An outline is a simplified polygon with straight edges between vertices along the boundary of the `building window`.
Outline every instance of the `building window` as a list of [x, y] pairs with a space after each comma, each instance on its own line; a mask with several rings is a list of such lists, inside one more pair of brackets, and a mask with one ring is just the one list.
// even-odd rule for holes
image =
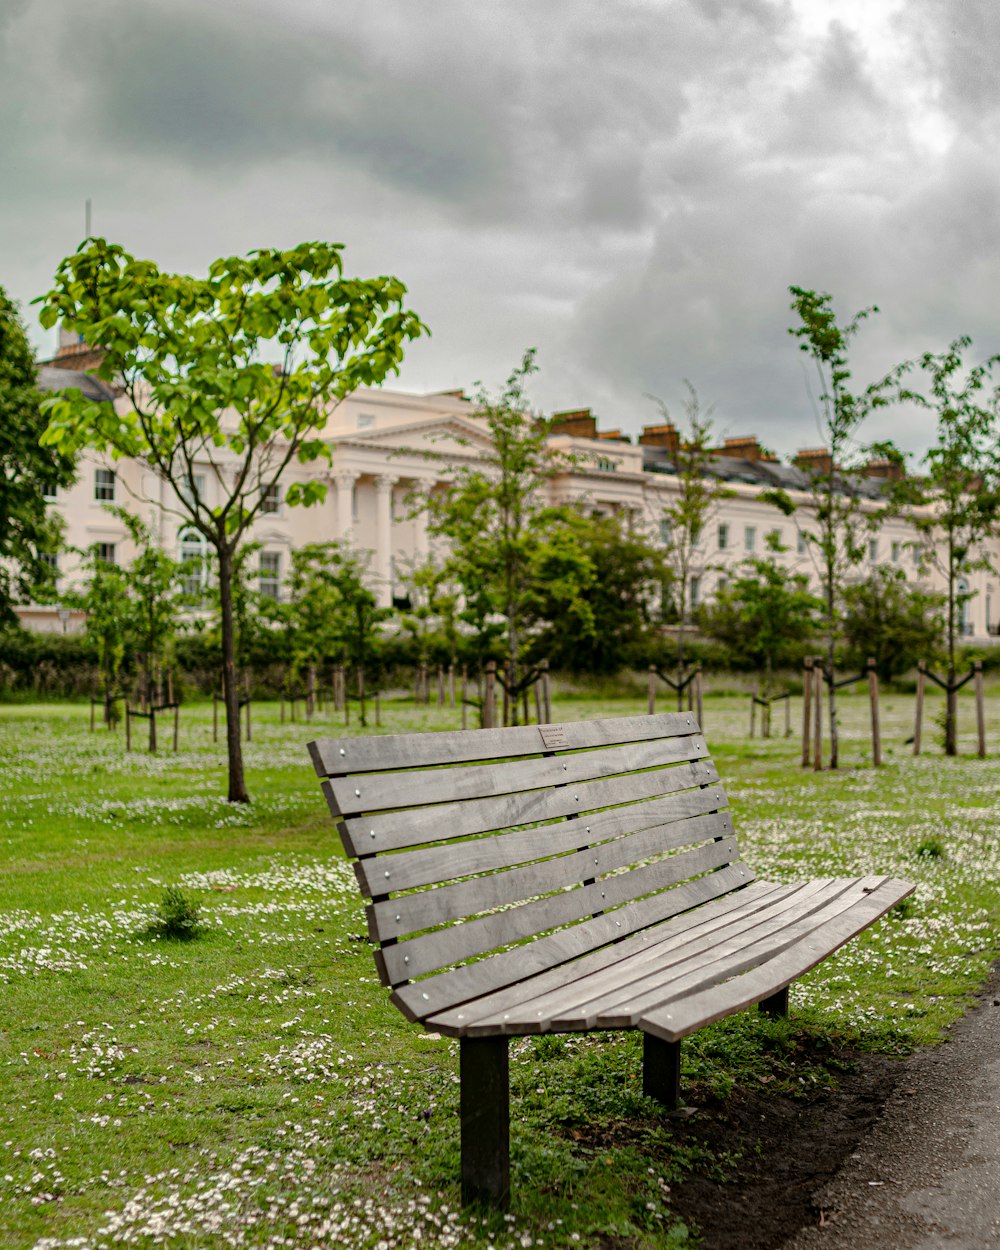
[[618, 462], [604, 457], [598, 457], [596, 461], [596, 466], [599, 471], [609, 472], [616, 471], [618, 467]]
[[51, 572], [53, 577], [58, 576], [58, 556], [54, 553], [46, 552], [42, 552], [38, 554], [40, 562], [48, 568]]
[[690, 584], [690, 604], [693, 609], [698, 607], [700, 599], [701, 585], [701, 577], [692, 577]]
[[95, 546], [97, 559], [107, 564], [113, 565], [116, 564], [116, 543], [98, 542]]
[[259, 576], [259, 589], [261, 594], [276, 600], [280, 599], [281, 552], [269, 552], [265, 551], [260, 553]]
[[718, 547], [721, 551], [727, 549], [729, 545], [729, 525], [726, 523], [720, 523], [718, 526]]
[[185, 595], [196, 599], [201, 597], [207, 580], [207, 545], [205, 539], [197, 531], [189, 530], [181, 534], [179, 545], [179, 559], [182, 566], [182, 575], [181, 580], [182, 590]]
[[664, 545], [669, 545], [672, 540], [672, 521], [668, 518], [664, 518], [660, 520], [659, 529], [660, 540]]
[[800, 530], [797, 532], [797, 553], [801, 555], [806, 553], [808, 548], [808, 537], [806, 533]]
[[47, 501], [55, 501], [58, 497], [58, 489], [57, 484], [53, 481], [45, 481], [42, 486], [42, 498]]
[[116, 493], [116, 473], [112, 470], [99, 468], [95, 470], [94, 489], [94, 499], [102, 502], [114, 502]]
[[870, 539], [868, 545], [868, 552], [870, 563], [876, 563], [878, 558], [878, 543], [877, 539]]
[[182, 483], [180, 493], [181, 497], [192, 509], [197, 501], [203, 501], [205, 497], [205, 476], [201, 474], [195, 474], [191, 476], [186, 475]]
[[746, 526], [744, 530], [744, 544], [746, 552], [751, 552], [755, 550], [756, 542], [756, 527], [752, 526]]
[[782, 532], [780, 528], [775, 528], [767, 532], [766, 540], [768, 545], [774, 552], [782, 548]]
[[276, 514], [280, 513], [281, 501], [280, 485], [276, 483], [273, 483], [265, 489], [262, 500], [261, 507], [261, 512], [265, 514]]
[[891, 546], [891, 559], [893, 563], [900, 563], [901, 551], [902, 547], [900, 542], [894, 541]]

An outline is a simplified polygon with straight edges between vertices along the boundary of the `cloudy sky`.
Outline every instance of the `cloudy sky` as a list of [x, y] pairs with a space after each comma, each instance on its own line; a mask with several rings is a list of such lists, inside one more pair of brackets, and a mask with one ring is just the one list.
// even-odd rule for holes
[[[540, 352], [533, 399], [544, 410], [591, 406], [603, 423], [633, 432], [657, 417], [649, 392], [680, 413], [685, 378], [715, 410], [719, 434], [755, 433], [783, 453], [817, 443], [816, 424], [803, 360], [790, 336], [789, 283], [830, 291], [842, 316], [871, 303], [882, 309], [855, 341], [856, 379], [867, 383], [902, 359], [969, 333], [980, 356], [999, 350], [1000, 251], [997, 247], [1000, 115], [1000, 14], [994, 0], [489, 0], [7, 0], [0, 2], [0, 282], [24, 305], [47, 288], [57, 261], [82, 238], [85, 199], [93, 200], [94, 230], [167, 268], [199, 272], [217, 255], [322, 237], [345, 243], [349, 272], [399, 274], [434, 337], [413, 346], [395, 387], [419, 391], [499, 384], [529, 344]], [[918, 451], [927, 438], [926, 422], [889, 412], [870, 431]], [[40, 351], [52, 341], [34, 326]]]

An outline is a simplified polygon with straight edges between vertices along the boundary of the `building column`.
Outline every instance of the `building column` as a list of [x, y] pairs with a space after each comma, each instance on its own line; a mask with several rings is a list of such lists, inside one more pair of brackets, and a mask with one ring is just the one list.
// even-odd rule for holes
[[392, 600], [391, 528], [392, 522], [392, 489], [399, 479], [395, 476], [383, 474], [375, 477], [376, 491], [376, 542], [374, 571], [376, 580], [376, 592], [380, 607], [390, 607]]
[[344, 543], [349, 541], [353, 527], [353, 493], [354, 485], [359, 475], [356, 471], [337, 471], [333, 476], [337, 491], [336, 509], [337, 521], [337, 538]]
[[[428, 506], [423, 506], [420, 511], [413, 514], [414, 534], [414, 559], [419, 563], [425, 562], [429, 556], [428, 521], [429, 517]], [[433, 487], [433, 483], [421, 479], [415, 484], [422, 498], [427, 500]]]

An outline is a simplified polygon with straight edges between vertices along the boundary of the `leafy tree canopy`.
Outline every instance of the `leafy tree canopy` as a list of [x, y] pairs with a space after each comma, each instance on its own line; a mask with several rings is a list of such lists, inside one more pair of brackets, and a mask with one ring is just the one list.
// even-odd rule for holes
[[[68, 453], [85, 446], [140, 461], [171, 487], [172, 510], [206, 538], [217, 559], [231, 801], [247, 801], [240, 740], [233, 591], [235, 555], [254, 520], [269, 506], [286, 469], [294, 463], [308, 464], [330, 455], [322, 435], [332, 405], [362, 384], [376, 385], [398, 368], [406, 343], [426, 332], [417, 315], [402, 306], [406, 287], [395, 277], [345, 278], [340, 244], [318, 242], [215, 260], [204, 277], [168, 273], [97, 237], [59, 264], [53, 288], [42, 299], [41, 321], [48, 327], [60, 321], [105, 353], [97, 375], [122, 388], [128, 404], [97, 404], [72, 389], [48, 400], [46, 442]], [[316, 476], [284, 487], [285, 504], [316, 503], [325, 496], [325, 482]], [[193, 488], [197, 473], [213, 477], [216, 490], [204, 496]]]
[[848, 585], [843, 591], [843, 629], [848, 662], [859, 669], [873, 656], [880, 677], [889, 680], [906, 672], [922, 659], [930, 661], [939, 653], [944, 635], [943, 596], [924, 592], [908, 583], [902, 570], [883, 565], [874, 569], [866, 579]]
[[73, 481], [73, 458], [69, 451], [42, 444], [41, 439], [45, 426], [33, 355], [15, 306], [0, 287], [0, 623], [15, 621], [14, 604], [27, 598], [50, 599], [56, 590], [51, 567], [43, 557], [58, 551], [61, 530], [56, 517], [47, 511], [44, 496], [54, 487], [67, 486]]

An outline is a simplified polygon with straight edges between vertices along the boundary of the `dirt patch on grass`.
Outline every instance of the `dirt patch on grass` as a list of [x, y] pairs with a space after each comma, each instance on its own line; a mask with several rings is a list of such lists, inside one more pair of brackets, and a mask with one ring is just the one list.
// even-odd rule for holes
[[694, 1091], [687, 1107], [670, 1115], [678, 1142], [706, 1147], [721, 1161], [727, 1180], [692, 1173], [672, 1190], [671, 1207], [699, 1236], [704, 1250], [774, 1250], [805, 1224], [817, 1219], [812, 1196], [834, 1175], [878, 1117], [889, 1095], [908, 1068], [905, 1062], [881, 1056], [851, 1053], [839, 1056], [853, 1069], [838, 1075], [836, 1088], [805, 1098], [791, 1098], [767, 1088], [737, 1090], [721, 1104], [701, 1103]]

